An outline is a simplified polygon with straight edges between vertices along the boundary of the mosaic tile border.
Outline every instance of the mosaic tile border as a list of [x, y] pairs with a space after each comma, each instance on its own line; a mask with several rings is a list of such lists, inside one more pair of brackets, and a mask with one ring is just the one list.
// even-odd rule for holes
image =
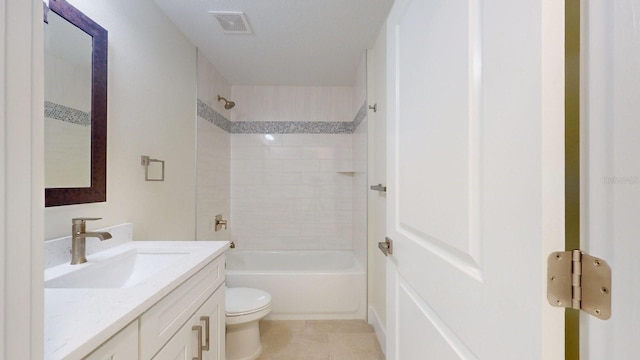
[[367, 116], [368, 105], [366, 101], [365, 101], [359, 110], [354, 119], [352, 122], [353, 130], [354, 131], [359, 127], [362, 122]]
[[298, 121], [288, 121], [284, 122], [272, 121], [261, 122], [257, 121], [250, 121], [232, 122], [209, 106], [198, 98], [197, 103], [197, 108], [198, 116], [232, 134], [349, 134], [353, 133], [367, 116], [367, 103], [365, 100], [352, 122], [320, 122]]
[[63, 121], [83, 126], [91, 126], [91, 116], [90, 112], [86, 112], [59, 104], [47, 101], [45, 101], [45, 109], [44, 114], [46, 118], [49, 118]]
[[213, 124], [230, 133], [232, 132], [232, 127], [233, 123], [225, 117], [216, 111], [204, 102], [197, 98], [197, 115], [203, 118]]
[[302, 121], [298, 122], [290, 121], [285, 122], [273, 121], [257, 122], [259, 121], [242, 121], [233, 123], [232, 133], [237, 134], [346, 134], [353, 133], [352, 123], [348, 122], [310, 122]]

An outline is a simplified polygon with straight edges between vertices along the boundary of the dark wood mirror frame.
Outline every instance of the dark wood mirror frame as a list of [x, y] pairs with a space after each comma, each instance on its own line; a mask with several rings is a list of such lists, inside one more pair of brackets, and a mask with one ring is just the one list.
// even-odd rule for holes
[[49, 0], [49, 7], [44, 9], [44, 21], [47, 22], [47, 10], [51, 10], [92, 37], [91, 112], [91, 186], [82, 188], [45, 188], [45, 207], [99, 202], [106, 202], [107, 133], [107, 64], [108, 32], [80, 11], [63, 0]]

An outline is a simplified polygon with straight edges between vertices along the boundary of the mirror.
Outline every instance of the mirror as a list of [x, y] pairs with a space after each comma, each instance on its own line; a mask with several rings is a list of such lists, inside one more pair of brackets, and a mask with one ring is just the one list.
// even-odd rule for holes
[[55, 206], [106, 201], [106, 151], [107, 129], [107, 31], [64, 0], [49, 0], [49, 7], [44, 10], [45, 35], [45, 206]]
[[92, 37], [52, 11], [48, 16], [48, 23], [45, 27], [45, 188], [76, 188], [91, 187], [91, 69]]

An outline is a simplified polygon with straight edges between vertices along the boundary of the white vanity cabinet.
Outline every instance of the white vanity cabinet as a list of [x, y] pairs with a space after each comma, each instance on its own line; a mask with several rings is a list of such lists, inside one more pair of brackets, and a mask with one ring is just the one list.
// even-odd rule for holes
[[163, 298], [140, 317], [140, 359], [200, 359], [198, 349], [202, 349], [202, 359], [224, 360], [224, 333], [225, 329], [224, 282], [224, 255], [217, 258], [170, 293]]
[[224, 298], [224, 287], [218, 289], [171, 339], [152, 359], [157, 360], [192, 359], [203, 360], [224, 360], [224, 333], [225, 329]]
[[[87, 264], [71, 265], [67, 262], [45, 268], [44, 360], [127, 360], [176, 359], [181, 352], [189, 360], [197, 357], [201, 348], [203, 360], [225, 360], [225, 252], [230, 243], [221, 241], [132, 241], [128, 238], [116, 245], [87, 255]], [[58, 261], [54, 254], [65, 253], [70, 241], [68, 237], [55, 240], [49, 247], [52, 261]], [[202, 347], [197, 347], [199, 331]]]
[[[226, 324], [225, 299], [225, 286], [223, 285], [216, 291], [202, 307], [198, 319], [202, 322], [204, 317], [208, 318], [208, 326], [208, 332], [210, 341], [208, 350], [203, 353], [203, 360], [225, 360], [225, 329]], [[206, 335], [207, 328], [204, 329]]]

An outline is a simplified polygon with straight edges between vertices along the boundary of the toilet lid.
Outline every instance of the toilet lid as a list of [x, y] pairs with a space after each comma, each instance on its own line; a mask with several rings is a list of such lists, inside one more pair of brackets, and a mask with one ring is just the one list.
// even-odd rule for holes
[[225, 292], [225, 309], [227, 314], [244, 313], [255, 311], [268, 306], [271, 302], [271, 295], [264, 291], [252, 288], [227, 288]]

